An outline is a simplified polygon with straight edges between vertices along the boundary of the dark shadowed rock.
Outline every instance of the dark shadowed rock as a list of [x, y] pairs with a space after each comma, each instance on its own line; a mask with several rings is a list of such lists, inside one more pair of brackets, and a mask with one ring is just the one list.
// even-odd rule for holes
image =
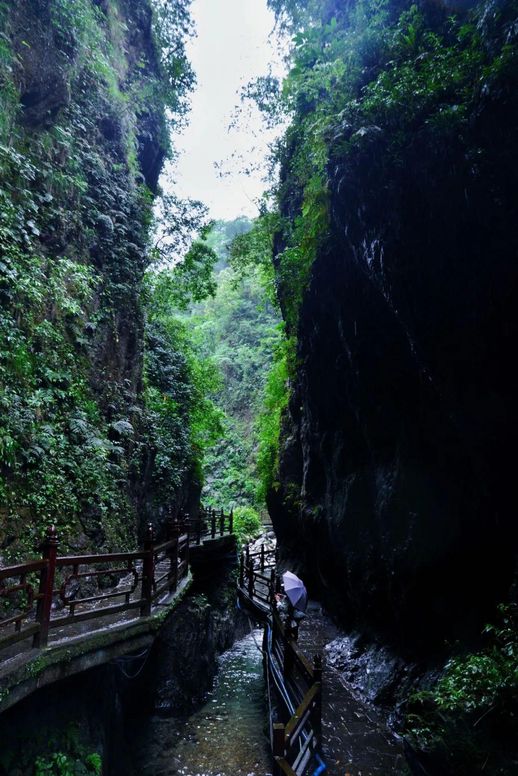
[[345, 621], [383, 636], [405, 652], [433, 650], [455, 637], [477, 634], [492, 615], [496, 603], [506, 598], [512, 585], [517, 536], [514, 503], [518, 383], [513, 354], [518, 333], [518, 238], [512, 225], [518, 221], [517, 102], [513, 90], [501, 87], [490, 94], [480, 93], [465, 134], [434, 146], [425, 129], [409, 138], [403, 160], [391, 164], [390, 137], [373, 126], [357, 130], [355, 154], [341, 157], [339, 138], [330, 160], [331, 229], [314, 263], [302, 306], [298, 335], [298, 372], [282, 435], [279, 490], [270, 493], [269, 504], [283, 555], [308, 577]]

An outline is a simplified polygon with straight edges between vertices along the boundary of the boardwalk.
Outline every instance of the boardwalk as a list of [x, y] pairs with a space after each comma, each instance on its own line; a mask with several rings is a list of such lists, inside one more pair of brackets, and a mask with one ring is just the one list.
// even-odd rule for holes
[[157, 542], [150, 526], [142, 549], [137, 551], [77, 556], [59, 556], [58, 538], [54, 529], [49, 528], [40, 559], [0, 569], [0, 634], [0, 711], [12, 705], [38, 687], [150, 644], [164, 617], [179, 601], [190, 581], [190, 550], [192, 545], [198, 553], [205, 546], [216, 545], [233, 533], [233, 516], [220, 510], [203, 510], [197, 520], [171, 523], [169, 538]]
[[[324, 662], [323, 681], [321, 697], [321, 717], [311, 720], [307, 733], [315, 735], [314, 751], [321, 754], [321, 759], [312, 758], [304, 764], [292, 757], [291, 764], [281, 763], [285, 758], [277, 758], [278, 773], [285, 774], [325, 773], [331, 776], [388, 776], [392, 774], [400, 776], [409, 773], [400, 743], [387, 728], [379, 712], [356, 697], [337, 670]], [[325, 646], [340, 634], [339, 630], [321, 611], [321, 607], [315, 602], [310, 602], [306, 618], [302, 622], [297, 634], [278, 633], [279, 642], [287, 642], [274, 651], [273, 660], [285, 677], [291, 699], [292, 718], [287, 720], [287, 729], [292, 730], [305, 707], [301, 702], [310, 697], [294, 685], [289, 669], [286, 677], [286, 643], [290, 643], [300, 658], [301, 668], [294, 684], [300, 684], [300, 672], [308, 674], [312, 671], [310, 656], [325, 654]], [[242, 557], [240, 567], [240, 598], [257, 619], [265, 623], [267, 636], [276, 625], [279, 632], [279, 618], [275, 611], [274, 591], [278, 583], [275, 572], [275, 552], [266, 553], [262, 548], [254, 552], [246, 551]], [[307, 684], [306, 692], [311, 693], [312, 681]], [[275, 717], [276, 709], [270, 708], [270, 716]], [[272, 728], [272, 749], [274, 745]]]

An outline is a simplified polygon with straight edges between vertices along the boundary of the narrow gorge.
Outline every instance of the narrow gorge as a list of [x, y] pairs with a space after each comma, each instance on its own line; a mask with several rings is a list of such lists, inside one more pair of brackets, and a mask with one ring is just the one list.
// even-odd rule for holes
[[[512, 355], [518, 332], [518, 3], [514, 0], [8, 0], [0, 0], [0, 776], [274, 776], [509, 775], [518, 773], [518, 546], [513, 494], [517, 380]], [[299, 620], [285, 580], [289, 570], [308, 588]]]

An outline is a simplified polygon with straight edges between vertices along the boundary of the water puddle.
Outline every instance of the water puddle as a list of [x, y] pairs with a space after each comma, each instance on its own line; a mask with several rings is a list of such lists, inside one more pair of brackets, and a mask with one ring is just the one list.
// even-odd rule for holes
[[235, 643], [231, 649], [221, 656], [219, 670], [213, 689], [204, 705], [186, 720], [154, 717], [149, 721], [141, 751], [143, 762], [139, 763], [139, 773], [143, 776], [269, 776], [273, 771], [265, 729], [267, 714], [264, 689], [261, 652], [262, 630], [257, 630]]

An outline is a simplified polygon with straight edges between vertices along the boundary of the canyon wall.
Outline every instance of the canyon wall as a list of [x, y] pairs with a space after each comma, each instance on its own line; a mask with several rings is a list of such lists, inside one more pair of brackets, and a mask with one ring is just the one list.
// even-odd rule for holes
[[[6, 559], [28, 556], [47, 523], [57, 524], [62, 549], [134, 546], [143, 523], [160, 520], [196, 498], [193, 455], [185, 436], [188, 423], [180, 400], [176, 432], [162, 434], [156, 404], [148, 401], [145, 393], [156, 389], [166, 398], [182, 380], [183, 354], [163, 351], [165, 345], [155, 331], [146, 332], [142, 277], [148, 264], [153, 201], [162, 164], [169, 150], [169, 129], [165, 114], [173, 91], [180, 103], [185, 64], [178, 55], [176, 85], [167, 77], [149, 0], [23, 0], [15, 3], [0, 2], [0, 108], [0, 177], [1, 181], [0, 262], [0, 551]], [[180, 54], [183, 31], [173, 31]]]
[[[435, 58], [434, 73], [442, 72], [436, 48], [424, 42], [424, 50], [397, 50], [374, 86], [368, 107], [360, 100], [327, 130], [327, 218], [304, 291], [297, 324], [296, 366], [281, 435], [278, 485], [269, 492], [270, 509], [285, 561], [295, 566], [344, 620], [409, 651], [433, 649], [456, 637], [478, 633], [498, 602], [509, 597], [515, 568], [514, 461], [517, 381], [513, 355], [517, 332], [518, 179], [516, 69], [500, 67], [483, 71], [470, 62], [462, 78], [445, 87], [438, 104], [424, 70]], [[516, 50], [516, 10], [513, 4], [485, 3], [477, 19], [477, 45], [493, 64], [505, 45], [511, 58]], [[293, 169], [301, 138], [294, 132], [285, 152], [281, 193], [282, 214], [293, 223], [301, 209], [301, 195]], [[289, 277], [282, 273], [284, 241], [279, 240], [276, 262], [281, 301], [288, 308], [293, 291]], [[437, 32], [441, 27], [438, 5], [422, 3], [425, 30]], [[415, 81], [407, 96], [402, 73], [411, 70]]]

